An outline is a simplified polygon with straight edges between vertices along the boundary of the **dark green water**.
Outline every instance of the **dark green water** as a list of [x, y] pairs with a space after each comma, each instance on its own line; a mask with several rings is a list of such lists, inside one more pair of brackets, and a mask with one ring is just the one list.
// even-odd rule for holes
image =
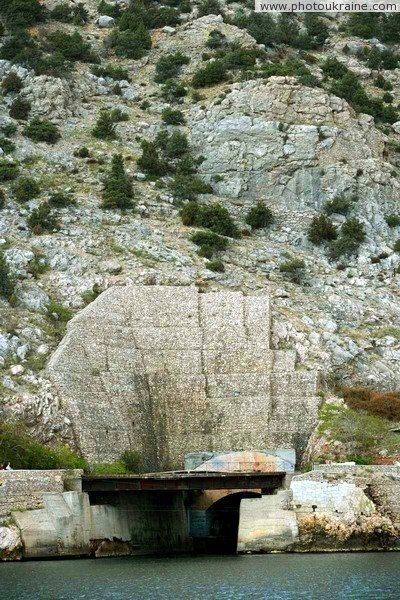
[[215, 556], [174, 558], [125, 558], [85, 560], [40, 561], [20, 563], [4, 563], [0, 565], [0, 600], [98, 600], [102, 599], [123, 600], [178, 600], [182, 599], [203, 600], [316, 599], [386, 599], [400, 599], [400, 554], [369, 553], [359, 554], [277, 555], [222, 557]]

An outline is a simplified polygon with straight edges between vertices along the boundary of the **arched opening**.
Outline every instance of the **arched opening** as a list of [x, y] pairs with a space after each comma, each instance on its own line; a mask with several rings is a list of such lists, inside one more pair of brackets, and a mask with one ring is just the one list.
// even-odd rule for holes
[[236, 554], [237, 550], [238, 533], [240, 512], [240, 503], [243, 498], [249, 498], [260, 497], [260, 493], [254, 492], [241, 491], [236, 493], [228, 494], [214, 502], [205, 512], [205, 518], [201, 534], [193, 536], [195, 551], [203, 553], [216, 554]]

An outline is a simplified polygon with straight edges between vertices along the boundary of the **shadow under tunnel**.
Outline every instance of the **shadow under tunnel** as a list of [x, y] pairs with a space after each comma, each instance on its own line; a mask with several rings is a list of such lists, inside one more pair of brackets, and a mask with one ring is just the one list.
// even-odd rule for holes
[[242, 499], [260, 497], [259, 493], [242, 491], [237, 493], [229, 494], [213, 503], [205, 512], [203, 526], [201, 532], [192, 531], [194, 552], [206, 554], [237, 554], [237, 548], [240, 512], [240, 504]]

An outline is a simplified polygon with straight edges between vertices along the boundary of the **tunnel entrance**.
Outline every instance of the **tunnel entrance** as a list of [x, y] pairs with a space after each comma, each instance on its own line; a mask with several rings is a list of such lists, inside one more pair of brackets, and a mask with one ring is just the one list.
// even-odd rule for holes
[[[238, 533], [240, 513], [240, 503], [243, 498], [249, 498], [260, 497], [260, 494], [255, 492], [240, 492], [229, 494], [213, 503], [202, 515], [202, 525], [200, 529], [192, 528], [191, 532], [193, 539], [194, 551], [199, 553], [212, 554], [236, 554], [237, 550]], [[198, 513], [197, 518], [201, 517]]]

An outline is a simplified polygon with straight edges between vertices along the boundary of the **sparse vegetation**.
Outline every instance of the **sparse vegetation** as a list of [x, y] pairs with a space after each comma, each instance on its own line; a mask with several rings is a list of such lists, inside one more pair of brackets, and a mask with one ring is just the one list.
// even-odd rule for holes
[[400, 225], [400, 215], [394, 214], [387, 214], [389, 215], [385, 215], [385, 220], [388, 226], [392, 228], [396, 227]]
[[340, 214], [346, 216], [350, 211], [354, 200], [350, 197], [340, 196], [336, 196], [330, 201], [326, 201], [323, 207], [324, 212], [328, 215], [335, 214]]
[[52, 449], [39, 443], [30, 436], [22, 423], [14, 425], [0, 422], [0, 463], [6, 464], [7, 462], [11, 463], [14, 469], [74, 469], [79, 468], [87, 470], [88, 466], [85, 460], [65, 446], [60, 448]]
[[56, 215], [53, 211], [49, 203], [44, 202], [39, 205], [39, 207], [33, 210], [29, 216], [27, 221], [32, 230], [36, 235], [40, 235], [47, 232], [50, 233], [54, 230], [58, 228], [59, 225], [58, 220]]
[[342, 391], [345, 402], [350, 408], [360, 410], [370, 415], [377, 416], [390, 420], [400, 421], [400, 392], [391, 391], [386, 391], [378, 392], [365, 387], [343, 387]]

